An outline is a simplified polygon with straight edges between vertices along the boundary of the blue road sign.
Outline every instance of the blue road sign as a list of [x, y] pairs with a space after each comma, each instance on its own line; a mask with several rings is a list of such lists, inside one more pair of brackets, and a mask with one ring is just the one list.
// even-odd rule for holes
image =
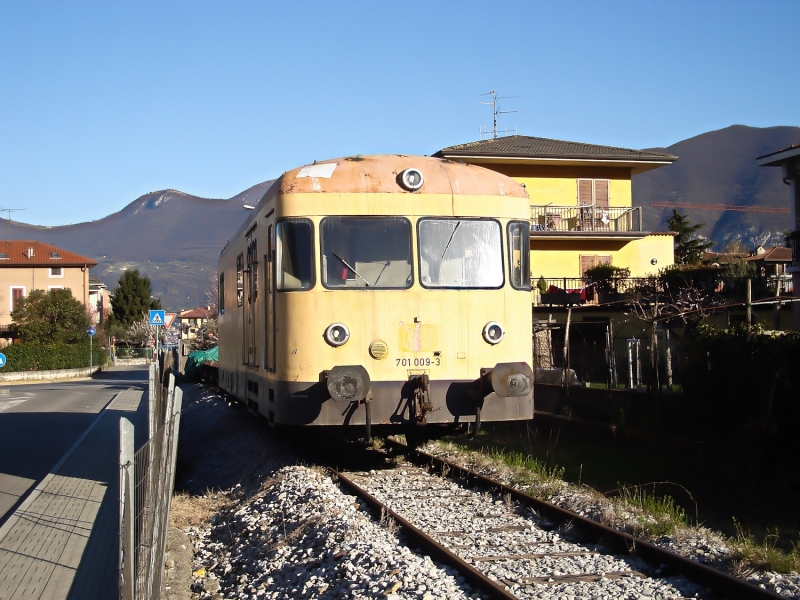
[[149, 325], [164, 326], [166, 318], [165, 315], [165, 310], [149, 310]]
[[92, 336], [94, 336], [96, 333], [96, 328], [93, 326], [89, 326], [86, 331], [87, 335]]
[[6, 363], [6, 357], [4, 354], [0, 353], [0, 367], [4, 367]]

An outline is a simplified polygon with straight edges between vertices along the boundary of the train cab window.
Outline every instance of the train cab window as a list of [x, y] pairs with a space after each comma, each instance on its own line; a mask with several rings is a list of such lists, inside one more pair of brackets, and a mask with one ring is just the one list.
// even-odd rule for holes
[[494, 220], [425, 218], [419, 221], [418, 226], [420, 270], [420, 279], [423, 286], [431, 288], [501, 288], [504, 283], [502, 237], [500, 223]]
[[350, 288], [405, 289], [410, 287], [413, 281], [412, 266], [411, 225], [408, 219], [400, 217], [327, 217], [321, 221], [320, 232], [322, 251], [322, 283], [327, 288]]
[[508, 223], [509, 265], [509, 272], [511, 285], [516, 289], [527, 291], [531, 289], [529, 260], [530, 256], [529, 225], [528, 221], [513, 221]]
[[276, 281], [278, 290], [308, 290], [314, 286], [313, 223], [307, 219], [286, 219], [278, 222], [276, 228], [277, 233], [276, 262], [277, 266]]

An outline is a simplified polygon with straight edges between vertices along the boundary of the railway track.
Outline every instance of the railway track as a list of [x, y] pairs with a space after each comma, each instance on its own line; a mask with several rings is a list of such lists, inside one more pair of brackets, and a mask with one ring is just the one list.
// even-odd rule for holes
[[352, 493], [361, 498], [384, 523], [394, 521], [409, 541], [434, 559], [458, 570], [467, 582], [484, 591], [491, 598], [594, 597], [725, 598], [782, 598], [780, 596], [736, 578], [522, 493], [503, 484], [428, 454], [391, 441], [386, 444], [405, 454], [408, 463], [396, 469], [346, 472], [334, 471], [340, 483]]

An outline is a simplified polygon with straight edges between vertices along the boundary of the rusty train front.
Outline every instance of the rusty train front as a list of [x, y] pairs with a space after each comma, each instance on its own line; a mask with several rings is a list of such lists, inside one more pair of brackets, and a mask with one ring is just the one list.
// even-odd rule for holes
[[531, 419], [533, 410], [528, 198], [525, 188], [507, 176], [480, 167], [424, 157], [386, 155], [350, 157], [314, 163], [285, 173], [271, 187], [223, 251], [219, 263], [219, 385], [275, 424], [340, 426], [374, 424], [414, 425]]

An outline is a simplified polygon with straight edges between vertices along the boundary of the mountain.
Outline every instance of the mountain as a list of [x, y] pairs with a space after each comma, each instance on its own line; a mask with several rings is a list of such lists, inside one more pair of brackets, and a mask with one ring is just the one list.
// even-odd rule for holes
[[[648, 230], [663, 231], [667, 229], [666, 219], [673, 214], [671, 208], [650, 206], [657, 202], [681, 202], [700, 206], [718, 204], [773, 208], [790, 208], [790, 189], [783, 183], [780, 168], [757, 167], [755, 159], [800, 142], [800, 127], [780, 127], [758, 128], [736, 125], [702, 134], [665, 148], [652, 148], [680, 157], [673, 164], [634, 176], [632, 182], [632, 192], [634, 205], [643, 207], [644, 228]], [[751, 212], [712, 210], [696, 208], [678, 208], [679, 212], [688, 215], [690, 223], [706, 223], [699, 233], [716, 244], [715, 249], [720, 250], [731, 241], [739, 239], [751, 248], [761, 245], [784, 245], [784, 231], [792, 229], [791, 215], [771, 212]]]
[[[118, 212], [96, 221], [56, 227], [43, 227], [11, 222], [11, 239], [34, 239], [85, 255], [99, 261], [91, 273], [113, 290], [123, 270], [135, 268], [152, 279], [154, 295], [161, 298], [164, 307], [171, 311], [205, 304], [205, 293], [214, 274], [220, 251], [246, 218], [243, 204], [255, 205], [273, 182], [266, 180], [227, 200], [201, 198], [173, 190], [163, 190], [143, 195]], [[705, 133], [664, 148], [654, 148], [680, 157], [673, 164], [637, 175], [632, 180], [633, 204], [643, 207], [645, 230], [666, 231], [666, 219], [672, 214], [672, 209], [650, 206], [657, 202], [682, 202], [700, 205], [719, 204], [789, 208], [789, 188], [782, 183], [780, 169], [756, 167], [755, 158], [800, 142], [800, 127], [755, 128], [736, 125], [721, 130]], [[752, 248], [760, 244], [783, 244], [783, 231], [792, 228], [789, 214], [708, 210], [680, 208], [692, 223], [706, 223], [701, 233], [720, 248], [737, 238]], [[0, 218], [0, 236], [4, 238], [9, 230], [8, 221]]]
[[[256, 185], [227, 200], [201, 198], [173, 190], [158, 191], [143, 195], [118, 212], [96, 221], [53, 227], [43, 227], [11, 222], [11, 239], [36, 239], [93, 258], [99, 263], [91, 272], [91, 276], [99, 278], [113, 291], [123, 270], [137, 268], [152, 280], [153, 295], [161, 298], [163, 307], [173, 310], [205, 304], [205, 293], [214, 274], [220, 251], [246, 218], [248, 212], [242, 208], [244, 204], [255, 205], [273, 182], [267, 181]], [[9, 229], [8, 221], [0, 218], [0, 230], [5, 238]]]

